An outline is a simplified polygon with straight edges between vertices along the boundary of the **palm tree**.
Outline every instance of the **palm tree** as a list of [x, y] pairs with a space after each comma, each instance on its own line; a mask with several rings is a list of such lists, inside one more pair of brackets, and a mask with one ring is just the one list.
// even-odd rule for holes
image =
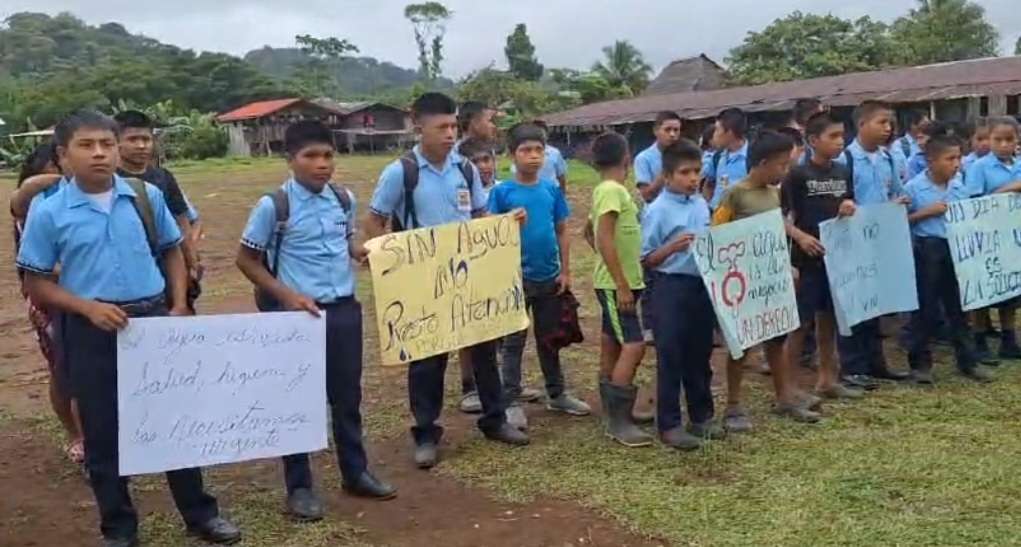
[[639, 93], [647, 86], [652, 68], [645, 60], [641, 52], [627, 40], [622, 40], [602, 49], [605, 59], [594, 64], [592, 70], [601, 76], [615, 88], [628, 88], [633, 95]]

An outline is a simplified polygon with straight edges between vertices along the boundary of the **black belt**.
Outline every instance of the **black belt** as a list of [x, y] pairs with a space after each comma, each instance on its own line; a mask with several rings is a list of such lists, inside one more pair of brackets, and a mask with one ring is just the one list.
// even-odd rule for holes
[[355, 301], [355, 297], [353, 296], [342, 297], [331, 301], [325, 302], [316, 302], [317, 307], [323, 309], [348, 304]]
[[101, 301], [105, 303], [112, 304], [117, 306], [130, 316], [142, 316], [151, 314], [155, 310], [166, 307], [166, 299], [163, 293], [151, 297], [135, 300], [123, 302]]

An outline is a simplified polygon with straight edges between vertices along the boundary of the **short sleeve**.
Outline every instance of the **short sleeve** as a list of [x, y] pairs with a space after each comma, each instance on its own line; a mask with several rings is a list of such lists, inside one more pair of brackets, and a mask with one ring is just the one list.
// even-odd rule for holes
[[163, 189], [163, 193], [167, 206], [174, 217], [178, 217], [183, 215], [187, 215], [190, 207], [176, 179], [171, 172], [163, 169], [162, 173], [165, 179], [165, 184]]
[[621, 194], [628, 198], [626, 192], [622, 188], [619, 193], [614, 185], [607, 185], [597, 188], [594, 196], [593, 207], [596, 219], [610, 212], [614, 212], [620, 214], [624, 209], [624, 204], [621, 198]]
[[395, 213], [403, 200], [403, 180], [404, 176], [402, 162], [398, 160], [387, 166], [380, 175], [369, 206], [370, 211], [382, 217], [389, 217]]
[[43, 274], [53, 273], [59, 254], [57, 243], [58, 239], [52, 214], [47, 208], [35, 207], [29, 212], [21, 238], [19, 251], [16, 259], [17, 267], [22, 270]]
[[646, 209], [646, 213], [643, 216], [641, 224], [642, 242], [641, 257], [645, 258], [650, 254], [662, 246], [659, 217], [657, 208], [651, 206]]
[[507, 212], [504, 207], [502, 198], [503, 194], [503, 190], [501, 186], [497, 186], [492, 188], [489, 194], [487, 207], [489, 212], [495, 215], [502, 214]]
[[908, 213], [913, 213], [919, 209], [916, 188], [913, 184], [909, 184], [904, 187], [904, 194], [909, 200], [907, 207]]
[[966, 189], [971, 197], [979, 197], [987, 193], [985, 172], [980, 161], [975, 161], [965, 173], [965, 183]]
[[187, 218], [190, 223], [194, 223], [200, 220], [200, 216], [197, 210], [190, 201], [185, 194], [184, 198], [187, 205], [187, 210], [186, 214]]
[[348, 195], [350, 205], [349, 209], [346, 213], [347, 223], [347, 229], [346, 233], [348, 238], [352, 237], [356, 232], [357, 207], [358, 205], [357, 199], [353, 192], [345, 188], [344, 190]]
[[556, 165], [555, 164], [557, 177], [563, 177], [567, 175], [568, 167], [566, 161], [559, 149], [556, 154], [557, 158]]
[[641, 186], [651, 184], [654, 178], [652, 174], [652, 170], [648, 163], [645, 155], [639, 154], [636, 158], [634, 164], [634, 168], [636, 183], [637, 186]]
[[177, 245], [181, 242], [182, 236], [177, 223], [166, 203], [163, 192], [159, 189], [152, 185], [147, 184], [145, 188], [148, 193], [153, 212], [156, 232], [156, 238], [159, 251], [164, 251]]
[[272, 198], [268, 196], [263, 196], [252, 210], [242, 235], [241, 244], [256, 251], [265, 251], [269, 245], [274, 229], [276, 221], [276, 215]]
[[552, 190], [554, 197], [554, 202], [553, 215], [555, 224], [559, 224], [565, 221], [570, 215], [570, 209], [563, 192], [558, 186], [550, 189]]
[[482, 184], [481, 177], [477, 169], [473, 164], [469, 163], [472, 175], [472, 179], [469, 182], [471, 186], [472, 209], [472, 213], [484, 212], [487, 208], [487, 198], [484, 187]]

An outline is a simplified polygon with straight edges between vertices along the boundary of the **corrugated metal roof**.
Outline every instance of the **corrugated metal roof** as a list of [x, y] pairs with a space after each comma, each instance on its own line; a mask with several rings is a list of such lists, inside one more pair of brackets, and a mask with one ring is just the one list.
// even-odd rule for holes
[[975, 96], [1021, 94], [1021, 57], [1000, 57], [841, 75], [804, 80], [772, 83], [755, 86], [680, 93], [595, 103], [543, 117], [550, 126], [600, 126], [652, 121], [660, 110], [672, 110], [689, 119], [700, 119], [714, 116], [725, 107], [739, 107], [751, 112], [788, 110], [798, 98], [816, 97], [833, 106], [853, 106], [868, 98], [892, 102], [919, 102]]
[[301, 101], [301, 98], [288, 98], [283, 99], [260, 101], [250, 103], [234, 110], [217, 116], [217, 121], [223, 123], [260, 118], [274, 113]]
[[312, 100], [314, 103], [329, 109], [337, 111], [343, 115], [347, 115], [367, 109], [377, 107], [404, 111], [403, 109], [377, 101], [367, 101], [347, 102], [337, 101], [324, 97]]

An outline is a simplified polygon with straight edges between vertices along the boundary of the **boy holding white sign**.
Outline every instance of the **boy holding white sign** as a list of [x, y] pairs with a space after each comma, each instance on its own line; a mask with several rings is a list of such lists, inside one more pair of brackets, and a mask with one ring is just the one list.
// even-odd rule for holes
[[[888, 105], [875, 101], [865, 101], [855, 110], [855, 119], [858, 129], [858, 136], [838, 159], [851, 171], [855, 204], [861, 206], [895, 201], [906, 204], [901, 181], [901, 173], [907, 171], [903, 156], [895, 154], [884, 146], [893, 134], [894, 112]], [[867, 377], [900, 381], [909, 378], [907, 373], [889, 369], [883, 350], [879, 317], [853, 326], [851, 337], [839, 337], [838, 344], [844, 377], [862, 379], [861, 383], [865, 383]]]
[[[326, 384], [338, 461], [345, 490], [355, 495], [388, 500], [396, 495], [396, 489], [374, 477], [367, 469], [367, 459], [363, 445], [360, 408], [362, 365], [362, 310], [354, 295], [356, 277], [350, 260], [364, 261], [367, 251], [353, 240], [355, 211], [354, 197], [348, 190], [331, 182], [335, 167], [333, 138], [328, 128], [318, 121], [300, 121], [285, 130], [285, 148], [292, 177], [273, 194], [262, 197], [252, 212], [243, 234], [237, 257], [238, 268], [267, 298], [262, 298], [261, 311], [306, 311], [316, 316], [326, 314]], [[283, 457], [289, 514], [298, 520], [313, 521], [323, 518], [323, 505], [313, 488], [308, 454], [297, 454]]]
[[[712, 371], [710, 361], [715, 320], [712, 304], [692, 252], [695, 239], [709, 229], [710, 215], [707, 203], [698, 192], [701, 169], [701, 151], [691, 142], [683, 140], [662, 150], [663, 178], [666, 182], [663, 190], [646, 209], [642, 221], [643, 242], [642, 247], [643, 265], [656, 272], [657, 283], [649, 300], [655, 308], [652, 325], [657, 353], [657, 425], [661, 441], [669, 447], [690, 451], [701, 446], [703, 439], [723, 437], [724, 431], [713, 423], [714, 409], [711, 387]], [[680, 402], [682, 384], [690, 422], [688, 431], [683, 426]]]
[[[86, 452], [86, 467], [99, 511], [105, 546], [137, 546], [137, 514], [131, 503], [127, 478], [120, 476], [117, 380], [117, 332], [127, 326], [129, 318], [190, 314], [185, 301], [187, 272], [180, 247], [182, 236], [158, 188], [146, 183], [133, 184], [114, 174], [118, 163], [118, 126], [109, 117], [88, 110], [71, 115], [59, 123], [54, 131], [61, 162], [75, 177], [30, 210], [16, 264], [26, 275], [26, 289], [35, 302], [64, 312], [64, 346], [72, 393], [78, 404]], [[204, 491], [200, 468], [168, 471], [167, 480], [177, 506], [190, 532], [215, 543], [234, 543], [241, 538], [240, 530], [220, 516], [216, 500]], [[152, 209], [155, 250], [151, 248], [139, 207], [143, 200]], [[164, 279], [153, 253], [162, 253], [166, 275]], [[165, 290], [169, 285], [175, 306], [168, 311]], [[58, 262], [60, 269], [59, 285], [52, 277]]]
[[[570, 213], [568, 204], [556, 181], [538, 178], [544, 161], [545, 133], [539, 127], [529, 124], [515, 126], [509, 133], [508, 147], [515, 166], [514, 177], [494, 187], [489, 197], [488, 208], [491, 214], [504, 214], [519, 209], [527, 211], [527, 221], [521, 228], [521, 259], [526, 307], [532, 312], [537, 355], [546, 385], [547, 409], [576, 416], [585, 416], [591, 412], [589, 405], [567, 393], [558, 349], [545, 338], [557, 329], [562, 312], [562, 297], [570, 288], [568, 217]], [[522, 392], [522, 359], [527, 336], [527, 329], [504, 337], [502, 344], [502, 376], [508, 409], [508, 422], [522, 429], [527, 427], [527, 420], [517, 400]]]
[[[991, 153], [975, 161], [967, 172], [965, 180], [971, 197], [1008, 192], [1021, 192], [1021, 162], [1016, 158], [1019, 136], [1019, 123], [1011, 117], [998, 117], [988, 119]], [[1000, 317], [1001, 341], [999, 352], [1000, 357], [1006, 359], [1021, 359], [1021, 348], [1017, 343], [1015, 327], [1016, 310], [1019, 303], [1017, 297], [996, 305]]]
[[[446, 95], [430, 92], [423, 95], [412, 104], [412, 117], [420, 141], [411, 154], [388, 165], [381, 174], [363, 225], [368, 239], [383, 235], [393, 218], [403, 219], [404, 229], [414, 229], [468, 221], [487, 215], [481, 179], [475, 167], [464, 172], [456, 162], [461, 158], [452, 151], [457, 134], [456, 103]], [[409, 403], [416, 422], [411, 431], [415, 445], [414, 461], [421, 470], [434, 467], [438, 460], [438, 446], [444, 430], [437, 423], [443, 407], [444, 379], [448, 356], [443, 354], [410, 363], [408, 371]], [[488, 439], [516, 446], [529, 444], [528, 436], [508, 424], [506, 420], [502, 384], [496, 364], [496, 340], [470, 346], [472, 366], [483, 412], [476, 424]], [[406, 178], [404, 169], [415, 169], [413, 179]], [[516, 216], [523, 223], [526, 216], [522, 212]]]
[[[713, 214], [712, 222], [714, 226], [728, 223], [780, 208], [781, 204], [777, 183], [787, 175], [794, 143], [789, 137], [772, 131], [763, 131], [749, 148], [748, 163], [750, 170], [747, 177], [730, 189]], [[813, 423], [819, 421], [820, 415], [810, 408], [819, 406], [820, 400], [813, 396], [800, 393], [795, 384], [784, 346], [786, 334], [763, 342], [776, 396], [775, 414], [802, 422]], [[726, 428], [733, 432], [744, 432], [752, 430], [752, 424], [742, 404], [741, 386], [745, 360], [753, 348], [749, 348], [742, 359], [728, 358], [727, 370], [728, 406], [724, 421]]]
[[[789, 337], [788, 357], [796, 361], [800, 359], [805, 338], [811, 326], [815, 325], [818, 345], [819, 365], [816, 392], [829, 399], [858, 399], [864, 395], [861, 390], [845, 386], [839, 382], [840, 374], [835, 352], [836, 334], [833, 304], [827, 272], [822, 257], [825, 251], [819, 239], [819, 223], [838, 216], [849, 216], [855, 213], [854, 190], [848, 168], [833, 161], [844, 149], [844, 127], [842, 122], [833, 118], [827, 113], [820, 113], [809, 119], [805, 128], [809, 146], [813, 153], [805, 163], [794, 167], [782, 186], [783, 209], [790, 219], [789, 233], [796, 244], [792, 253], [792, 264], [799, 272], [797, 295], [802, 326]], [[793, 371], [796, 364], [792, 362], [789, 366]]]
[[932, 384], [932, 357], [929, 341], [937, 332], [940, 316], [937, 308], [941, 303], [949, 324], [948, 330], [955, 353], [957, 367], [963, 376], [982, 382], [991, 380], [989, 373], [977, 363], [968, 342], [968, 322], [962, 310], [958, 284], [947, 236], [945, 215], [948, 209], [948, 203], [968, 199], [968, 192], [958, 173], [962, 155], [960, 142], [952, 136], [936, 135], [925, 143], [925, 152], [928, 168], [906, 184], [905, 191], [911, 202], [908, 208], [913, 238], [920, 309], [912, 315], [911, 339], [909, 359], [913, 380], [919, 384]]

